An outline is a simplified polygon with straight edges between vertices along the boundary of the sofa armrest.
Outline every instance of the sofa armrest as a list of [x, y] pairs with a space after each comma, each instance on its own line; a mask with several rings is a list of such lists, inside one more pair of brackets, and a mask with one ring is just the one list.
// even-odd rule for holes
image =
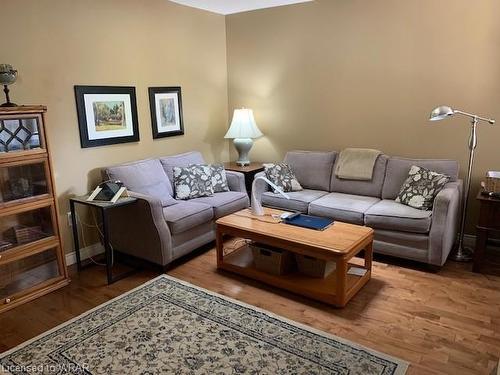
[[457, 235], [460, 210], [461, 194], [463, 182], [459, 179], [458, 181], [449, 183], [439, 192], [434, 201], [432, 216], [432, 223], [429, 238], [429, 263], [433, 265], [442, 266], [445, 262], [454, 245]]
[[230, 191], [234, 191], [247, 193], [245, 182], [245, 177], [243, 173], [234, 171], [227, 171], [226, 169], [226, 176]]
[[110, 211], [110, 243], [117, 249], [123, 252], [154, 263], [164, 266], [171, 262], [172, 258], [172, 253], [171, 234], [163, 215], [163, 208], [160, 200], [153, 197], [138, 193], [129, 191], [129, 195], [138, 199], [137, 203], [118, 207]]

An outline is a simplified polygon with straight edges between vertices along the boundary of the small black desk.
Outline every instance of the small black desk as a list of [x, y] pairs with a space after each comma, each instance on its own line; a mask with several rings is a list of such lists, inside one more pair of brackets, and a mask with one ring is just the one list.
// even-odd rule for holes
[[109, 231], [108, 210], [125, 205], [134, 204], [139, 200], [137, 198], [129, 197], [120, 198], [116, 203], [111, 203], [99, 201], [87, 201], [88, 195], [86, 196], [76, 197], [70, 198], [70, 206], [72, 225], [74, 244], [77, 262], [77, 268], [79, 271], [83, 269], [81, 262], [80, 248], [76, 213], [75, 208], [75, 204], [79, 204], [97, 208], [101, 213], [103, 238], [105, 253], [107, 280], [108, 284], [111, 284], [131, 274], [137, 270], [128, 271], [116, 276], [113, 276], [112, 269], [113, 266], [112, 261], [113, 258], [112, 251], [109, 240]]

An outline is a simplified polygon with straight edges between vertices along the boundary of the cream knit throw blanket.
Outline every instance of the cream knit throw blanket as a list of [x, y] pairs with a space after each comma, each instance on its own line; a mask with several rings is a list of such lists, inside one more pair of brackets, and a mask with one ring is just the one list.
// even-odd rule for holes
[[352, 180], [372, 180], [374, 166], [377, 159], [381, 152], [381, 151], [371, 149], [353, 148], [346, 148], [340, 154], [336, 166], [335, 173], [338, 178]]

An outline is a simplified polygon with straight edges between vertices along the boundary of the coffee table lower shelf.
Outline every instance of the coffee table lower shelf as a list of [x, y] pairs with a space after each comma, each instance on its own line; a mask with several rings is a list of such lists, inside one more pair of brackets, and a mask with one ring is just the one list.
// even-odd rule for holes
[[[366, 273], [362, 276], [347, 274], [339, 278], [338, 270], [343, 268], [337, 265], [337, 270], [333, 272], [325, 278], [314, 278], [298, 273], [293, 273], [285, 275], [275, 275], [258, 270], [254, 265], [252, 251], [248, 245], [244, 245], [231, 253], [223, 256], [222, 261], [218, 263], [218, 268], [251, 278], [316, 300], [339, 307], [344, 307], [349, 300], [370, 280], [371, 274], [371, 270], [365, 267]], [[352, 267], [364, 268], [356, 264], [347, 263], [345, 268], [346, 272]], [[343, 285], [339, 285], [338, 279], [344, 280]]]

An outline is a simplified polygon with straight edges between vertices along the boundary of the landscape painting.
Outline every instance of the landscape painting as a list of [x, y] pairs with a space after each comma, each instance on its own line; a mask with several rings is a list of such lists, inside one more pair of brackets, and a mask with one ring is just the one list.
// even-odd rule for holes
[[82, 148], [93, 147], [121, 143], [138, 141], [139, 137], [135, 91], [135, 87], [83, 86], [75, 86], [75, 92], [77, 107], [81, 144]]
[[96, 131], [120, 130], [126, 128], [124, 108], [126, 104], [122, 101], [110, 101], [106, 102], [94, 102], [93, 106], [95, 125]]
[[150, 104], [152, 127], [152, 133], [154, 139], [173, 136], [182, 135], [184, 134], [184, 128], [182, 110], [181, 87], [150, 87], [149, 90]]

